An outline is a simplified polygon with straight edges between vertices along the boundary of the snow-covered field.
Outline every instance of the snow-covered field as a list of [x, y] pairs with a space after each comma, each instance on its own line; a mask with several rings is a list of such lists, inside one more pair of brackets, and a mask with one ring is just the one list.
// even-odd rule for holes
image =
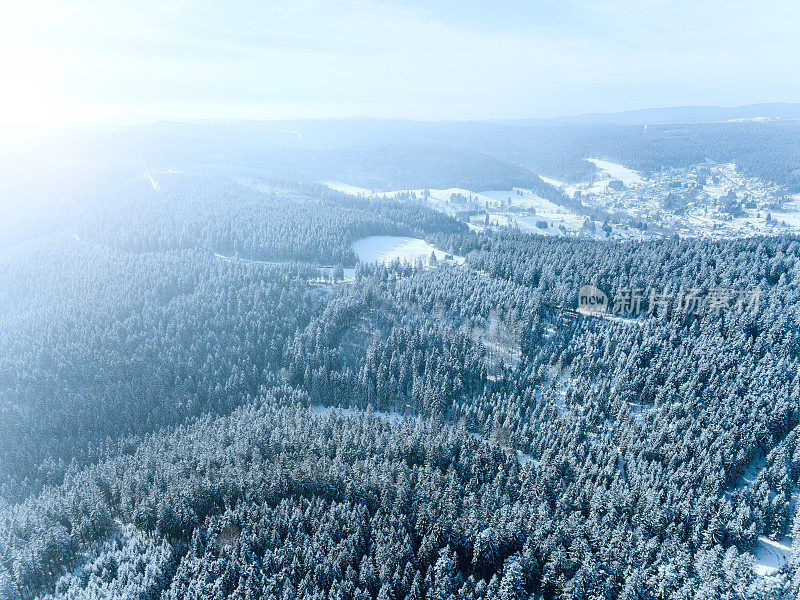
[[782, 204], [782, 210], [774, 211], [772, 214], [773, 219], [779, 222], [784, 222], [791, 227], [800, 230], [800, 193], [791, 197], [789, 201]]
[[[215, 252], [213, 252], [214, 257], [225, 262], [237, 262], [252, 263], [273, 266], [280, 266], [296, 264], [294, 261], [274, 261], [251, 259], [235, 256], [231, 256]], [[319, 282], [331, 282], [338, 268], [333, 265], [325, 265], [305, 263], [318, 269], [321, 276]], [[342, 268], [343, 279], [340, 282], [354, 281], [355, 277], [355, 268]]]
[[548, 177], [539, 174], [540, 179], [552, 186], [562, 189], [569, 197], [573, 197], [576, 191], [583, 189], [583, 184], [570, 184]]
[[480, 208], [497, 209], [510, 206], [518, 208], [533, 208], [549, 201], [536, 196], [532, 191], [518, 188], [511, 190], [497, 190], [481, 192], [476, 192], [461, 188], [433, 189], [411, 189], [376, 192], [363, 188], [336, 181], [327, 181], [323, 183], [330, 188], [351, 195], [385, 199], [406, 198], [425, 203], [440, 211], [451, 215], [461, 210]]
[[755, 564], [755, 573], [761, 576], [767, 576], [771, 575], [784, 566], [787, 562], [791, 553], [792, 539], [787, 537], [783, 537], [778, 540], [773, 540], [764, 536], [760, 536], [757, 541], [753, 553]]
[[614, 179], [622, 181], [624, 185], [629, 186], [636, 185], [642, 183], [643, 179], [640, 174], [619, 164], [604, 160], [592, 158], [583, 159], [592, 163], [600, 170], [602, 174], [610, 179]]
[[347, 194], [356, 196], [363, 195], [367, 196], [372, 195], [372, 191], [367, 189], [335, 181], [328, 181], [324, 183], [331, 189]]
[[[438, 261], [446, 260], [447, 254], [421, 239], [417, 238], [394, 236], [372, 236], [355, 241], [351, 246], [361, 262], [369, 264], [370, 263], [388, 264], [398, 260], [403, 263], [413, 264], [420, 258], [426, 265], [433, 252]], [[451, 260], [456, 263], [463, 263], [464, 257], [454, 256]]]
[[538, 212], [542, 210], [558, 211], [561, 207], [547, 200], [536, 195], [533, 191], [521, 188], [517, 188], [512, 190], [496, 190], [483, 192], [478, 195], [481, 199], [485, 199], [489, 200], [489, 207], [509, 207], [528, 209], [534, 209]]
[[569, 184], [556, 179], [540, 175], [540, 177], [544, 182], [561, 189], [570, 197], [574, 196], [576, 192], [599, 194], [606, 191], [611, 180], [619, 180], [627, 187], [637, 186], [646, 183], [639, 173], [620, 164], [605, 160], [593, 158], [585, 158], [585, 160], [595, 165], [599, 172], [597, 179], [592, 182]]
[[[580, 230], [585, 218], [566, 209], [561, 208], [554, 211], [537, 211], [536, 215], [488, 212], [490, 225], [495, 226], [516, 228], [524, 232], [545, 235], [575, 235]], [[472, 220], [473, 225], [478, 226], [485, 221], [485, 217], [477, 217]], [[548, 226], [545, 230], [537, 225], [543, 221], [547, 222]], [[566, 231], [559, 228], [563, 226]]]
[[[439, 211], [450, 215], [481, 212], [472, 216], [468, 222], [471, 229], [482, 230], [487, 226], [512, 227], [525, 232], [546, 235], [578, 235], [586, 217], [564, 207], [538, 196], [531, 190], [521, 188], [475, 192], [461, 188], [401, 190], [384, 192], [375, 192], [339, 182], [328, 181], [324, 183], [329, 187], [350, 195], [374, 198], [394, 198], [407, 199], [413, 202], [422, 202]], [[547, 228], [538, 227], [543, 222], [547, 223]], [[433, 249], [426, 248], [428, 257]], [[596, 237], [605, 237], [601, 231]], [[362, 260], [362, 262], [377, 262], [374, 260]], [[624, 238], [635, 237], [634, 233]]]

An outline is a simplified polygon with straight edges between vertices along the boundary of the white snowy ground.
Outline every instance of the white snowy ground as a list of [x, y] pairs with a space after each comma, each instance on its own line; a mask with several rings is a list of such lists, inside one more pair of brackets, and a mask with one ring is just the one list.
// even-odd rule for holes
[[[754, 561], [754, 570], [757, 575], [767, 577], [772, 575], [786, 564], [790, 556], [793, 543], [793, 539], [787, 536], [783, 536], [777, 540], [761, 535], [757, 540], [752, 553]], [[740, 490], [750, 487], [756, 481], [766, 465], [766, 461], [763, 456], [758, 456], [750, 462], [735, 489]], [[798, 494], [796, 489], [792, 495], [790, 503], [790, 514], [794, 514], [797, 509]], [[724, 497], [730, 499], [730, 492], [726, 492]]]
[[149, 182], [153, 189], [153, 190], [158, 191], [159, 187], [159, 185], [157, 181], [152, 177], [150, 172], [148, 171], [150, 170], [145, 169], [145, 176], [146, 178]]
[[[376, 192], [339, 182], [329, 181], [324, 183], [332, 189], [355, 196], [361, 196], [375, 198], [394, 198], [401, 194], [412, 194], [420, 201], [425, 201], [433, 208], [446, 214], [453, 215], [462, 210], [487, 210], [489, 217], [489, 225], [496, 226], [517, 228], [524, 232], [546, 235], [566, 235], [559, 227], [563, 225], [567, 235], [576, 235], [583, 224], [586, 217], [536, 195], [533, 191], [519, 188], [511, 190], [493, 190], [478, 193], [461, 188], [431, 189], [426, 191], [421, 189], [384, 192]], [[468, 224], [472, 229], [481, 230], [485, 227], [484, 215], [477, 215]], [[539, 229], [536, 224], [541, 221], [547, 221], [548, 229]], [[597, 237], [604, 237], [601, 231]]]
[[591, 182], [569, 184], [556, 179], [539, 175], [544, 182], [561, 189], [570, 197], [574, 196], [577, 191], [584, 193], [600, 194], [606, 191], [610, 180], [620, 180], [627, 188], [647, 184], [639, 173], [620, 164], [596, 158], [583, 158], [594, 165], [599, 171], [598, 180]]
[[615, 179], [620, 180], [627, 186], [638, 185], [644, 181], [638, 172], [627, 168], [619, 164], [604, 160], [592, 158], [583, 159], [594, 164], [600, 170], [602, 175], [606, 176], [610, 179]]
[[791, 553], [792, 539], [787, 537], [783, 537], [776, 541], [761, 535], [757, 541], [753, 553], [755, 564], [754, 569], [757, 575], [762, 576], [769, 576], [773, 574], [786, 564]]
[[336, 181], [327, 181], [323, 183], [330, 188], [350, 195], [389, 199], [395, 198], [399, 195], [411, 194], [419, 200], [427, 199], [427, 203], [441, 212], [452, 214], [457, 211], [470, 208], [497, 209], [510, 206], [516, 208], [538, 208], [548, 206], [557, 206], [544, 199], [537, 196], [530, 190], [519, 188], [511, 190], [497, 190], [477, 192], [461, 188], [433, 189], [412, 189], [378, 192]]
[[[504, 205], [514, 209], [534, 210], [534, 214], [521, 214], [513, 212], [489, 212], [490, 222], [500, 225], [518, 227], [521, 231], [556, 235], [563, 234], [558, 228], [562, 224], [569, 233], [579, 230], [585, 220], [585, 216], [580, 215], [564, 207], [536, 195], [530, 190], [519, 189], [510, 191], [494, 191], [482, 192], [483, 196], [493, 199], [498, 207]], [[536, 227], [539, 221], [548, 221], [548, 228], [543, 230]], [[478, 215], [476, 222], [481, 219]]]
[[562, 189], [570, 198], [574, 196], [576, 191], [583, 189], [583, 184], [568, 184], [564, 182], [551, 178], [539, 175], [540, 179], [552, 186]]
[[516, 208], [535, 209], [538, 215], [540, 210], [549, 210], [554, 211], [562, 208], [562, 207], [536, 195], [533, 191], [521, 188], [517, 188], [513, 190], [496, 190], [481, 192], [480, 197], [488, 199], [490, 208], [497, 207], [510, 206]]
[[577, 191], [596, 194], [605, 192], [611, 180], [620, 180], [628, 188], [647, 183], [639, 173], [620, 164], [596, 158], [583, 158], [594, 165], [599, 171], [598, 180], [587, 183], [568, 184], [558, 180], [540, 175], [541, 179], [546, 183], [562, 189], [569, 197], [573, 197]]
[[[410, 416], [407, 417], [395, 411], [390, 412], [378, 411], [373, 411], [373, 414], [377, 417], [387, 422], [391, 425], [396, 425], [404, 420], [404, 418], [414, 418]], [[322, 404], [316, 404], [312, 406], [313, 412], [317, 415], [323, 415], [335, 411], [339, 411], [345, 416], [350, 416], [352, 412], [351, 409], [347, 408], [329, 407]]]
[[[293, 264], [293, 261], [270, 261], [244, 258], [235, 256], [228, 256], [214, 251], [214, 257], [227, 262], [239, 262], [278, 266], [283, 265]], [[323, 276], [318, 282], [322, 283], [329, 282], [338, 267], [331, 265], [322, 265], [306, 263], [313, 267], [317, 268]], [[352, 281], [355, 280], [355, 268], [344, 268], [342, 282]]]
[[[354, 242], [351, 246], [361, 262], [366, 263], [390, 264], [396, 259], [403, 263], [414, 264], [418, 258], [426, 264], [433, 252], [437, 259], [442, 262], [448, 254], [436, 248], [424, 240], [417, 238], [394, 236], [371, 236]], [[459, 264], [464, 262], [464, 257], [454, 255], [453, 262]]]
[[371, 190], [335, 181], [325, 181], [325, 185], [331, 189], [347, 194], [355, 196], [363, 195], [367, 196], [372, 194]]
[[[792, 537], [782, 536], [777, 541], [764, 536], [759, 536], [753, 551], [755, 573], [761, 576], [770, 576], [785, 565], [789, 559], [794, 541]], [[790, 523], [797, 511], [800, 498], [800, 492], [796, 485], [792, 492], [789, 505]], [[746, 472], [744, 485], [750, 485], [755, 479], [763, 466], [759, 460]]]
[[779, 222], [782, 221], [793, 228], [800, 229], [800, 194], [792, 196], [792, 200], [783, 204], [783, 210], [779, 211], [773, 211], [772, 215], [773, 219]]
[[[449, 188], [445, 189], [432, 189], [428, 190], [428, 197], [427, 201], [432, 207], [441, 212], [452, 215], [457, 211], [477, 206], [484, 207], [491, 207], [498, 206], [499, 202], [496, 199], [489, 197], [483, 193], [478, 193], [468, 190], [460, 188]], [[377, 197], [387, 198], [391, 198], [402, 192], [394, 191], [376, 194]], [[425, 190], [408, 190], [420, 199], [424, 198]], [[461, 196], [469, 199], [468, 204], [458, 200]]]
[[[555, 210], [538, 212], [534, 215], [489, 212], [489, 225], [516, 228], [526, 233], [534, 233], [544, 235], [566, 235], [559, 227], [562, 226], [567, 230], [567, 234], [576, 234], [581, 228], [586, 217], [574, 213], [566, 209], [559, 207]], [[483, 217], [479, 216], [474, 218], [471, 224], [476, 227], [481, 227]], [[540, 229], [536, 224], [541, 221], [546, 221], [548, 225], [547, 229]]]

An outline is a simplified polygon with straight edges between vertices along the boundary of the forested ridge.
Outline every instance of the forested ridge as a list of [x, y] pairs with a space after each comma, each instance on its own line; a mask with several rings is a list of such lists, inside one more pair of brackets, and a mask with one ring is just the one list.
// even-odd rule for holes
[[[645, 173], [711, 161], [736, 163], [741, 172], [780, 184], [795, 192], [800, 191], [800, 122], [793, 119], [758, 122], [726, 122], [635, 125], [512, 121], [480, 122], [420, 122], [385, 119], [359, 119], [332, 121], [290, 121], [270, 123], [193, 124], [165, 123], [152, 125], [148, 131], [124, 136], [106, 136], [95, 142], [117, 156], [122, 148], [132, 147], [155, 162], [180, 167], [194, 159], [217, 166], [220, 157], [247, 169], [267, 169], [271, 174], [312, 181], [332, 179], [368, 188], [383, 190], [460, 187], [476, 191], [517, 187], [531, 188], [549, 198], [536, 174], [567, 181], [590, 181], [596, 170], [585, 157], [605, 158]], [[157, 137], [159, 144], [154, 146], [146, 134]]]
[[[800, 468], [800, 237], [788, 236], [709, 241], [703, 239], [614, 242], [526, 235], [510, 231], [477, 232], [422, 205], [345, 196], [315, 184], [174, 174], [153, 185], [143, 178], [116, 181], [57, 207], [44, 229], [0, 247], [0, 598], [127, 598], [536, 599], [795, 598], [800, 588], [800, 547], [796, 543], [787, 566], [766, 577], [755, 574], [753, 559], [764, 539], [800, 538], [796, 506]], [[763, 291], [758, 311], [687, 314], [674, 307], [635, 319], [575, 315], [577, 289], [587, 282], [611, 294], [624, 286], [664, 290], [725, 288]], [[466, 262], [358, 264], [351, 243], [372, 234], [418, 236]], [[333, 266], [357, 268], [349, 279]]]

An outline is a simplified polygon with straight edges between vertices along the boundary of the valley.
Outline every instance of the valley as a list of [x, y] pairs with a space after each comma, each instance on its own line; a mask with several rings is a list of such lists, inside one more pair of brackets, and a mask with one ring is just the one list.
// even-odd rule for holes
[[790, 194], [783, 187], [741, 174], [733, 163], [719, 164], [709, 162], [685, 168], [672, 168], [643, 175], [616, 163], [598, 159], [585, 159], [599, 170], [592, 182], [565, 183], [542, 175], [542, 181], [563, 192], [566, 200], [559, 204], [538, 196], [533, 190], [521, 188], [496, 191], [474, 191], [462, 189], [424, 189], [377, 192], [337, 182], [327, 182], [328, 187], [347, 194], [370, 198], [396, 198], [404, 201], [425, 204], [445, 213], [462, 219], [475, 229], [506, 227], [537, 234], [619, 240], [644, 240], [675, 236], [720, 239], [796, 232], [800, 231], [800, 194]]

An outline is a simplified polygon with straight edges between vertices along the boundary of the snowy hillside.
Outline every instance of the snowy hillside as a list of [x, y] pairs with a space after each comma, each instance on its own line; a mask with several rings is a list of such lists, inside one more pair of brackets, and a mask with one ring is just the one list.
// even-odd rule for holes
[[790, 195], [781, 187], [741, 173], [734, 164], [703, 163], [683, 169], [673, 169], [645, 174], [610, 161], [597, 158], [585, 158], [599, 170], [592, 181], [568, 183], [542, 175], [544, 182], [563, 191], [569, 200], [562, 205], [541, 197], [530, 190], [519, 188], [508, 190], [476, 191], [457, 188], [403, 190], [376, 192], [338, 182], [326, 182], [329, 187], [348, 194], [370, 198], [392, 198], [428, 205], [444, 213], [463, 219], [474, 229], [509, 227], [544, 235], [589, 237], [599, 239], [647, 239], [676, 236], [687, 237], [733, 238], [800, 231], [800, 195]]

